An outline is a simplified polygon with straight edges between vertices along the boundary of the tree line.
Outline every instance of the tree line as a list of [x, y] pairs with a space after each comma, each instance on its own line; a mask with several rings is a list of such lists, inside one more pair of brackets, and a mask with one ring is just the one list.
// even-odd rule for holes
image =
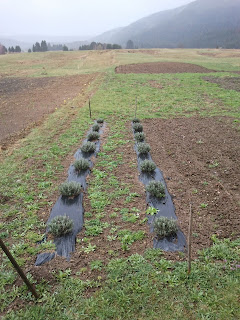
[[99, 43], [93, 42], [89, 45], [85, 45], [79, 46], [79, 50], [107, 50], [116, 49], [120, 49], [123, 48], [119, 45], [117, 44], [103, 43]]
[[[56, 51], [69, 51], [68, 47], [64, 44], [51, 44], [46, 42], [46, 40], [42, 40], [41, 42], [37, 42], [31, 46], [33, 47], [28, 49], [28, 52], [37, 52]], [[79, 50], [107, 50], [122, 49], [121, 45], [108, 43], [93, 42], [91, 43], [92, 44], [79, 46]], [[22, 51], [20, 46], [10, 47], [8, 49], [4, 46], [0, 44], [0, 54], [11, 53], [15, 53], [15, 52], [19, 53]], [[131, 40], [130, 39], [130, 44], [129, 42], [127, 48], [132, 48], [133, 44]], [[71, 48], [70, 51], [72, 50]]]
[[12, 46], [7, 49], [5, 46], [0, 44], [0, 54], [4, 54], [8, 52], [9, 53], [20, 53], [22, 51], [20, 47], [21, 46], [16, 46], [14, 47]]

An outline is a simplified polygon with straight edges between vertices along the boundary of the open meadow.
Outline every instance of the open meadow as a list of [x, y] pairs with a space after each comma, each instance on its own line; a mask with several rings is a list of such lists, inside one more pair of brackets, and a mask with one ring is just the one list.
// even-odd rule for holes
[[[121, 50], [54, 52], [10, 54], [0, 56], [0, 236], [35, 286], [41, 297], [37, 302], [29, 292], [5, 255], [1, 251], [0, 278], [0, 315], [4, 320], [31, 319], [45, 320], [50, 319], [177, 319], [239, 319], [240, 231], [240, 166], [240, 50], [206, 49], [152, 49], [148, 50]], [[100, 151], [91, 161], [90, 173], [87, 177], [87, 187], [83, 192], [84, 224], [76, 239], [75, 251], [71, 253], [69, 261], [58, 255], [41, 266], [35, 266], [37, 255], [46, 252], [55, 253], [54, 237], [46, 234], [47, 223], [52, 209], [59, 196], [59, 185], [67, 180], [69, 167], [74, 161], [74, 155], [81, 146], [95, 119], [104, 119], [100, 137]], [[150, 231], [150, 222], [155, 219], [153, 207], [147, 207], [145, 186], [139, 179], [139, 166], [131, 120], [136, 117], [140, 119], [153, 161], [162, 172], [168, 190], [174, 203], [178, 226], [187, 240], [189, 231], [189, 213], [193, 214], [192, 235], [192, 270], [188, 275], [187, 250], [171, 252], [152, 248], [157, 235]], [[89, 98], [91, 102], [92, 119], [89, 115]]]

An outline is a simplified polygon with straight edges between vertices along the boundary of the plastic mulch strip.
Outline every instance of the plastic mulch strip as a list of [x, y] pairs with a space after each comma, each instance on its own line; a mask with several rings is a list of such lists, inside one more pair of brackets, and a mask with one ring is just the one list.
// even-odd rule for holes
[[[166, 217], [170, 219], [177, 219], [175, 212], [175, 208], [173, 203], [172, 198], [168, 191], [167, 186], [162, 173], [158, 167], [151, 173], [145, 173], [141, 172], [140, 168], [141, 164], [144, 160], [152, 160], [150, 153], [144, 154], [144, 155], [139, 153], [137, 147], [137, 143], [135, 143], [134, 149], [137, 153], [138, 169], [140, 173], [139, 179], [146, 187], [151, 180], [160, 181], [164, 185], [165, 189], [165, 197], [161, 199], [157, 199], [157, 198], [150, 195], [149, 192], [146, 192], [146, 201], [149, 207], [153, 207], [158, 210], [157, 214], [148, 216], [148, 222], [150, 226], [150, 231], [153, 232], [153, 223], [156, 218], [161, 217]], [[165, 251], [184, 251], [186, 244], [186, 240], [184, 234], [179, 228], [176, 236], [167, 237], [160, 239], [154, 238], [153, 247], [155, 248], [159, 248]]]
[[[57, 216], [63, 216], [67, 215], [73, 222], [73, 228], [72, 232], [64, 236], [54, 239], [54, 243], [56, 247], [56, 252], [49, 252], [38, 254], [35, 264], [37, 267], [53, 259], [57, 255], [65, 257], [68, 261], [70, 258], [70, 254], [75, 251], [76, 237], [83, 227], [84, 219], [83, 196], [83, 191], [79, 195], [73, 198], [69, 198], [64, 196], [60, 196], [50, 212], [50, 216], [47, 222], [47, 225], [54, 218]], [[69, 168], [67, 181], [74, 181], [80, 183], [84, 191], [87, 187], [86, 178], [90, 173], [90, 169], [83, 171], [77, 172], [72, 164]], [[87, 159], [91, 168], [93, 165], [91, 158], [96, 157], [98, 152], [100, 151], [100, 139], [95, 142], [96, 148], [95, 152], [87, 153], [81, 151], [81, 148], [76, 151], [74, 157], [77, 161], [81, 158]], [[103, 131], [103, 127], [99, 130], [100, 136]], [[47, 239], [47, 235], [45, 235], [43, 242]], [[89, 140], [85, 139], [83, 144]], [[47, 227], [46, 233], [48, 233], [48, 229]]]

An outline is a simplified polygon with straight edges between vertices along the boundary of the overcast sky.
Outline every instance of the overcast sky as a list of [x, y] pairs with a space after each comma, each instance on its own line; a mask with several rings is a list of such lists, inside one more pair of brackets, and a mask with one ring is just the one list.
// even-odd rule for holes
[[7, 0], [0, 0], [0, 36], [41, 34], [42, 35], [69, 36], [96, 35], [117, 27], [125, 26], [143, 17], [159, 11], [171, 9], [191, 2], [195, 0], [98, 0]]

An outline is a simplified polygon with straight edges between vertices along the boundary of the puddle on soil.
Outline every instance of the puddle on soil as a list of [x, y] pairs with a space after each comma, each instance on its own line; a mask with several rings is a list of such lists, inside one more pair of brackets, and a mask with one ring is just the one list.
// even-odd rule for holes
[[[74, 227], [72, 232], [62, 237], [57, 238], [53, 241], [56, 247], [56, 251], [52, 252], [42, 253], [38, 255], [35, 264], [37, 267], [53, 259], [57, 255], [64, 256], [68, 261], [70, 258], [70, 253], [75, 251], [76, 238], [77, 234], [81, 231], [84, 222], [83, 193], [81, 192], [80, 194], [72, 199], [64, 196], [60, 196], [51, 211], [47, 224], [54, 218], [57, 216], [63, 216], [67, 215], [73, 222]], [[90, 173], [90, 169], [85, 171], [77, 172], [72, 164], [69, 168], [67, 181], [75, 181], [81, 184], [85, 192], [87, 185], [86, 178]], [[100, 150], [100, 140], [95, 142], [96, 148], [95, 152], [89, 153], [82, 152], [79, 148], [73, 157], [77, 160], [83, 158], [88, 160], [91, 168], [93, 167], [92, 158], [97, 156], [97, 154]], [[104, 124], [99, 131], [100, 135], [102, 134], [105, 126]], [[83, 143], [83, 144], [89, 140], [85, 139]], [[46, 236], [43, 238], [46, 240]], [[48, 231], [47, 227], [46, 234]]]
[[[148, 223], [150, 226], [150, 231], [153, 232], [153, 222], [155, 218], [160, 217], [165, 217], [175, 219], [177, 219], [175, 212], [175, 208], [173, 203], [172, 198], [168, 191], [167, 186], [162, 173], [159, 168], [156, 168], [152, 174], [146, 173], [142, 173], [140, 169], [141, 163], [145, 160], [152, 160], [150, 153], [143, 155], [138, 152], [137, 145], [136, 141], [134, 148], [137, 155], [138, 167], [138, 171], [140, 172], [139, 176], [139, 180], [146, 186], [148, 185], [150, 181], [154, 180], [159, 181], [164, 185], [165, 189], [165, 197], [160, 200], [150, 195], [149, 192], [146, 192], [146, 201], [149, 207], [153, 207], [159, 210], [158, 213], [153, 216], [149, 215], [148, 218]], [[153, 247], [161, 249], [165, 251], [184, 251], [186, 244], [186, 240], [183, 232], [179, 229], [176, 235], [171, 237], [166, 237], [162, 239], [155, 238], [153, 242]], [[134, 135], [134, 129], [133, 132]]]

